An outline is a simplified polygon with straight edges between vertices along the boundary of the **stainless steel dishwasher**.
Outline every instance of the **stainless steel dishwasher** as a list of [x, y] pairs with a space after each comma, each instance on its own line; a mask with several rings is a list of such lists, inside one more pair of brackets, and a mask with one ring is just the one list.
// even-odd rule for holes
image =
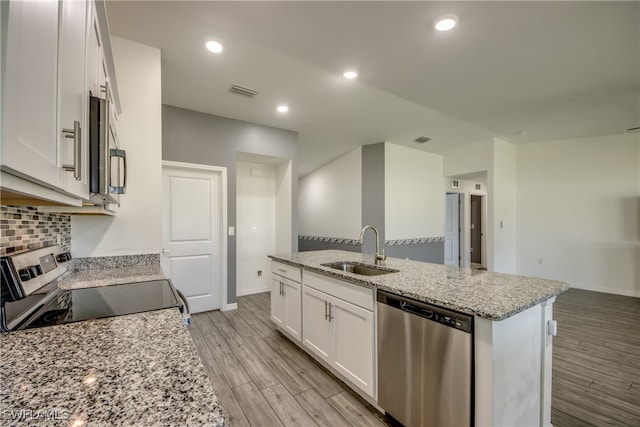
[[424, 426], [471, 426], [473, 421], [473, 317], [378, 290], [377, 296], [378, 324], [378, 404], [387, 414], [407, 427]]

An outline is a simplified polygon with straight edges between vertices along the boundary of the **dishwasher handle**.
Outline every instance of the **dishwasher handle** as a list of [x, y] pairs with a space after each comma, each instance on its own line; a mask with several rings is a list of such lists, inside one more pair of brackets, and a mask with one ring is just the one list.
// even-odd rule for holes
[[404, 311], [429, 319], [433, 318], [434, 314], [433, 310], [427, 308], [419, 307], [415, 305], [405, 301], [399, 301], [399, 308]]

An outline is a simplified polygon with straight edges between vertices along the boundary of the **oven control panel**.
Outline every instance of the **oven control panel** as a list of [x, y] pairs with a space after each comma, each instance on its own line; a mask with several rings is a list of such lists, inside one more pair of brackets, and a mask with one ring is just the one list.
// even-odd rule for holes
[[70, 252], [62, 252], [61, 247], [57, 245], [38, 249], [9, 256], [12, 263], [14, 271], [18, 277], [13, 278], [22, 286], [24, 292], [24, 296], [30, 295], [51, 281], [63, 274], [67, 269], [66, 264], [71, 258]]

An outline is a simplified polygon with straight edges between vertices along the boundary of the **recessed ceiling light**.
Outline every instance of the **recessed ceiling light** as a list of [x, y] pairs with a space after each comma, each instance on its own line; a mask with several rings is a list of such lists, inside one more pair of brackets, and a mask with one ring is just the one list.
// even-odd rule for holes
[[352, 69], [350, 70], [346, 70], [343, 74], [343, 76], [347, 79], [355, 79], [358, 75], [357, 71]]
[[452, 29], [457, 25], [458, 21], [458, 17], [454, 15], [446, 15], [439, 18], [434, 22], [434, 26], [436, 30], [441, 31], [448, 31]]
[[279, 105], [276, 108], [278, 112], [283, 113], [287, 112], [289, 109], [290, 108], [286, 105], [283, 104]]
[[214, 53], [218, 53], [222, 52], [223, 48], [223, 47], [220, 42], [215, 41], [211, 40], [213, 41], [208, 41], [206, 44], [206, 48], [210, 51]]

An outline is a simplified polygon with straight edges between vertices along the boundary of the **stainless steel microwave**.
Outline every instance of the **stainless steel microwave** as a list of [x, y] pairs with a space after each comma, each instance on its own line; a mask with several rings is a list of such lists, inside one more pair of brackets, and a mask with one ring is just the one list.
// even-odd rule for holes
[[126, 193], [126, 152], [118, 148], [117, 132], [113, 122], [114, 118], [109, 110], [109, 101], [98, 97], [90, 96], [89, 150], [90, 154], [90, 200], [96, 205], [119, 204], [119, 195]]

